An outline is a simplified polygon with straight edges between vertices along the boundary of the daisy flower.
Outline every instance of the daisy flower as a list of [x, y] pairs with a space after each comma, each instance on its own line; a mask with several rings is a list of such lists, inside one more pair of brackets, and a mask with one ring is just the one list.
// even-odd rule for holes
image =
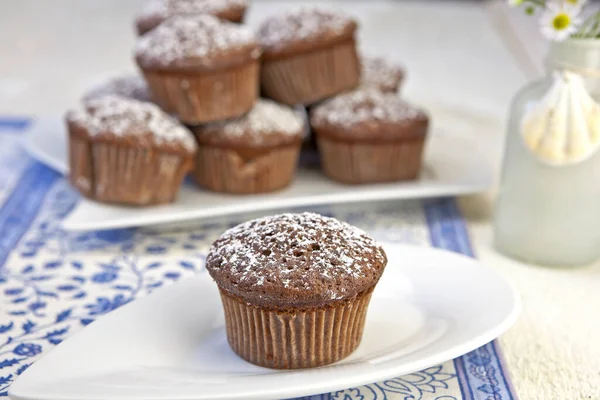
[[576, 32], [582, 21], [579, 16], [580, 8], [571, 6], [565, 2], [559, 1], [549, 2], [540, 17], [540, 25], [542, 33], [549, 39], [557, 41], [562, 41], [566, 39]]

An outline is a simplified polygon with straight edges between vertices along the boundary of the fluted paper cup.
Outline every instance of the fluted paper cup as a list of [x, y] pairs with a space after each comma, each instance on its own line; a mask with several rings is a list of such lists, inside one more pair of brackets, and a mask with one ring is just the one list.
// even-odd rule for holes
[[183, 122], [189, 124], [200, 124], [232, 118], [243, 115], [251, 109], [258, 97], [259, 91], [259, 64], [256, 60], [245, 65], [215, 72], [184, 73], [146, 70], [142, 71], [156, 102], [167, 112], [175, 114]]
[[196, 182], [201, 186], [212, 191], [230, 193], [245, 194], [270, 192], [288, 186], [293, 178], [297, 165], [301, 145], [300, 143], [262, 150], [262, 154], [254, 154], [251, 159], [244, 158], [238, 149], [199, 144], [196, 160], [196, 165], [193, 175]]
[[191, 168], [192, 159], [181, 155], [166, 153], [150, 149], [141, 149], [109, 143], [91, 143], [78, 138], [71, 138], [69, 146], [70, 174], [70, 181], [84, 196], [103, 202], [136, 205], [150, 205], [168, 203], [174, 200], [185, 175]]
[[421, 169], [422, 157], [425, 141], [424, 137], [372, 143], [353, 141], [344, 141], [331, 139], [317, 135], [317, 140], [323, 171], [329, 178], [343, 183], [354, 184], [409, 180], [417, 178]]
[[250, 304], [220, 289], [224, 309], [227, 335], [231, 348], [242, 358], [251, 363], [268, 368], [285, 369], [312, 368], [333, 363], [350, 355], [359, 345], [362, 337], [368, 305], [372, 294], [372, 288], [352, 299], [335, 302], [327, 306], [302, 309], [270, 309]]
[[355, 41], [351, 40], [344, 43], [339, 43], [332, 46], [295, 55], [280, 59], [264, 60], [261, 69], [261, 86], [265, 95], [279, 102], [290, 105], [301, 104], [308, 105], [346, 90], [356, 87], [360, 80], [360, 70]]

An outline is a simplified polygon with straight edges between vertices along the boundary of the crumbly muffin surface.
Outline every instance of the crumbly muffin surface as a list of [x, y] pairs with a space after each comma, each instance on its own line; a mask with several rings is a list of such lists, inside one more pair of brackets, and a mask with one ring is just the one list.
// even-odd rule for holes
[[282, 145], [300, 141], [304, 135], [304, 121], [292, 108], [264, 99], [260, 99], [249, 113], [236, 119], [204, 125], [193, 129], [201, 143], [232, 146], [253, 146], [264, 147]]
[[387, 259], [382, 248], [362, 230], [335, 219], [311, 213], [285, 214], [256, 219], [239, 225], [225, 232], [212, 246], [206, 261], [208, 271], [222, 289], [252, 304], [275, 308], [312, 306], [324, 306], [334, 301], [350, 299], [374, 287], [383, 272]]
[[138, 147], [146, 147], [151, 148], [155, 147], [177, 149], [190, 153], [196, 152], [196, 143], [192, 133], [173, 118], [164, 112], [154, 104], [139, 101], [122, 97], [110, 95], [92, 99], [83, 103], [82, 107], [67, 114], [67, 122], [73, 126], [75, 131], [84, 133], [89, 139], [112, 140]]
[[349, 16], [342, 13], [320, 8], [299, 8], [268, 18], [263, 22], [258, 31], [258, 36], [265, 55], [270, 57], [308, 50], [352, 38], [357, 27], [356, 21]]
[[257, 60], [262, 52], [259, 44], [253, 32], [248, 28], [244, 26], [220, 20], [213, 16], [207, 14], [196, 16], [177, 16], [167, 20], [155, 29], [138, 38], [135, 49], [135, 54], [138, 64], [144, 69], [188, 70], [192, 71], [203, 70], [212, 70], [241, 65], [248, 62]]
[[322, 103], [314, 108], [311, 112], [311, 126], [318, 131], [318, 134], [343, 140], [392, 140], [402, 138], [423, 137], [426, 133], [428, 126], [428, 116], [423, 110], [408, 103], [395, 94], [385, 93], [375, 89], [360, 89], [337, 96]]

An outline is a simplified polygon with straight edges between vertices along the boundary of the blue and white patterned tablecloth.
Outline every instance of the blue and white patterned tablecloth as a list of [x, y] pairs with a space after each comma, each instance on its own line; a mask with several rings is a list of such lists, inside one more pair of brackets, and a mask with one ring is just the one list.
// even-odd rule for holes
[[[29, 157], [19, 146], [19, 132], [26, 128], [27, 120], [0, 120], [0, 396], [6, 396], [11, 383], [42, 354], [97, 318], [157, 288], [194, 274], [203, 268], [205, 254], [211, 242], [226, 228], [238, 222], [233, 220], [202, 224], [193, 229], [163, 232], [144, 229], [125, 229], [84, 233], [68, 233], [60, 229], [59, 222], [73, 207], [79, 197], [61, 176]], [[516, 398], [500, 355], [497, 342], [493, 342], [455, 360], [401, 377], [333, 393], [314, 396], [305, 399], [386, 400], [404, 399], [441, 400], [475, 399], [480, 400], [504, 400]], [[472, 253], [464, 223], [452, 199], [424, 201], [410, 201], [372, 205], [337, 206], [317, 207], [314, 211], [333, 216], [359, 226], [381, 240], [439, 247], [470, 255]]]

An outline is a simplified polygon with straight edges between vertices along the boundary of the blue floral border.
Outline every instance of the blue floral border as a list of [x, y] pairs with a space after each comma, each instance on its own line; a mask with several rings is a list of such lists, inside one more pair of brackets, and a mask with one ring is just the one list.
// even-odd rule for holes
[[14, 131], [21, 131], [25, 129], [29, 124], [31, 120], [27, 118], [16, 117], [12, 118], [7, 118], [5, 117], [0, 119], [0, 132], [4, 132], [13, 130]]
[[[462, 395], [464, 400], [512, 400], [517, 398], [511, 383], [508, 377], [508, 373], [504, 371], [504, 363], [501, 355], [497, 350], [497, 342], [493, 341], [465, 355], [454, 360], [455, 367], [459, 381]], [[474, 257], [474, 254], [464, 220], [454, 199], [447, 199], [426, 200], [424, 208], [429, 228], [431, 243], [437, 247]]]
[[39, 163], [32, 161], [20, 180], [17, 186], [3, 205], [0, 211], [0, 268], [2, 268], [11, 250], [15, 248], [20, 239], [30, 226], [38, 211], [43, 201], [46, 194], [59, 177], [57, 173]]

